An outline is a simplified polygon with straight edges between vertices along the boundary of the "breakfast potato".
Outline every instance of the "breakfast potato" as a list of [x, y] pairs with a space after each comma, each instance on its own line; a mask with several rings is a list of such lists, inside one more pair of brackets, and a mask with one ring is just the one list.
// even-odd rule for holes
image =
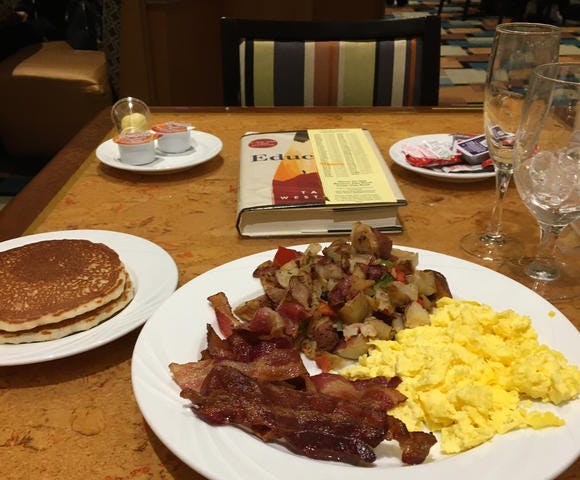
[[[418, 269], [418, 253], [393, 248], [391, 238], [367, 225], [358, 222], [353, 225], [351, 239], [337, 239], [324, 248], [317, 244], [310, 244], [304, 253], [280, 246], [272, 260], [259, 266], [253, 275], [260, 279], [271, 308], [279, 314], [274, 318], [277, 324], [288, 323], [287, 331], [297, 332], [298, 337], [294, 341], [310, 359], [318, 358], [323, 351], [352, 359], [365, 350], [367, 338], [391, 338], [394, 332], [428, 323], [433, 301], [444, 296], [451, 296], [445, 277], [436, 271]], [[248, 303], [241, 311], [247, 320], [253, 309], [261, 305], [263, 299]]]
[[333, 352], [341, 357], [352, 360], [356, 360], [362, 355], [366, 353], [368, 349], [368, 345], [367, 340], [363, 335], [358, 335], [347, 340], [343, 340], [336, 348]]
[[418, 289], [416, 285], [412, 284], [408, 284], [397, 281], [393, 281], [386, 286], [386, 290], [389, 295], [391, 302], [396, 308], [405, 306], [418, 299]]
[[412, 301], [405, 309], [405, 328], [411, 328], [429, 324], [430, 322], [429, 312], [419, 303], [416, 301]]
[[418, 292], [420, 295], [424, 295], [428, 297], [436, 293], [437, 289], [435, 274], [432, 270], [428, 271], [416, 271], [408, 277], [408, 281], [413, 284], [417, 286]]
[[338, 312], [339, 317], [345, 324], [350, 324], [362, 322], [371, 313], [371, 309], [365, 293], [359, 292], [355, 297], [345, 303], [345, 304]]

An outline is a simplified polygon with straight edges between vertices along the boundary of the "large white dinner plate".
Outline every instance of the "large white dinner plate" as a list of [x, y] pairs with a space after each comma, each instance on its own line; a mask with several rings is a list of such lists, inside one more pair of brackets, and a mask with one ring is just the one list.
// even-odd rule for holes
[[223, 145], [221, 140], [217, 137], [208, 133], [192, 130], [191, 133], [191, 149], [183, 153], [177, 154], [168, 154], [157, 150], [155, 161], [144, 165], [130, 165], [121, 161], [117, 144], [111, 139], [100, 144], [96, 151], [97, 158], [104, 164], [119, 169], [146, 174], [154, 174], [173, 173], [191, 168], [207, 161], [218, 155], [222, 149]]
[[403, 145], [407, 143], [418, 144], [424, 141], [444, 141], [448, 140], [451, 141], [451, 134], [431, 134], [429, 135], [423, 135], [407, 138], [399, 141], [392, 145], [389, 151], [389, 155], [396, 164], [407, 170], [417, 173], [426, 177], [440, 181], [462, 183], [479, 181], [495, 177], [495, 172], [464, 173], [448, 173], [427, 168], [416, 167], [408, 163], [402, 149]]
[[[497, 436], [491, 441], [469, 451], [453, 456], [442, 455], [436, 444], [424, 465], [402, 466], [397, 447], [383, 443], [377, 450], [377, 460], [372, 467], [357, 467], [345, 464], [313, 460], [292, 453], [280, 446], [263, 442], [232, 426], [211, 426], [198, 419], [191, 410], [187, 401], [179, 397], [180, 389], [172, 379], [168, 366], [172, 362], [183, 363], [199, 360], [201, 351], [206, 345], [206, 324], [216, 325], [215, 316], [206, 298], [220, 291], [225, 292], [233, 306], [258, 294], [261, 290], [259, 282], [251, 273], [261, 262], [273, 258], [274, 250], [239, 259], [218, 267], [192, 280], [179, 289], [165, 302], [144, 327], [136, 343], [132, 364], [132, 378], [134, 393], [145, 419], [164, 444], [186, 464], [212, 480], [294, 480], [298, 479], [401, 480], [526, 479], [545, 479], [555, 476], [573, 462], [580, 452], [580, 399], [558, 407], [548, 407], [566, 420], [566, 426], [535, 431], [527, 429]], [[456, 298], [474, 300], [488, 304], [498, 310], [512, 309], [531, 316], [541, 341], [560, 351], [574, 364], [580, 365], [580, 335], [574, 326], [550, 304], [525, 287], [502, 275], [472, 263], [445, 255], [402, 247], [419, 252], [420, 268], [435, 269], [445, 274]]]
[[126, 308], [104, 322], [86, 331], [75, 333], [66, 337], [49, 341], [16, 345], [0, 344], [0, 366], [21, 365], [62, 358], [93, 349], [115, 340], [145, 323], [159, 305], [173, 293], [177, 285], [178, 273], [175, 262], [166, 251], [154, 243], [140, 237], [118, 232], [98, 230], [71, 230], [51, 232], [20, 237], [0, 243], [0, 251], [6, 250], [39, 241], [57, 239], [84, 239], [105, 244], [117, 252], [127, 269], [135, 287], [135, 296]]

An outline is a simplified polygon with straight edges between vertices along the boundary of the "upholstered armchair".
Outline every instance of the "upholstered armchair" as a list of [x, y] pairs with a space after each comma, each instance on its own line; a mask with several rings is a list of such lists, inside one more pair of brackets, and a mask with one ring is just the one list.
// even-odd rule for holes
[[[103, 50], [84, 50], [73, 48], [70, 43], [63, 40], [46, 40], [24, 46], [0, 61], [0, 91], [2, 95], [2, 107], [0, 111], [0, 153], [2, 160], [2, 169], [17, 172], [23, 169], [28, 172], [38, 170], [70, 140], [78, 130], [104, 108], [111, 105], [113, 97], [109, 72], [115, 70], [107, 67], [107, 56]], [[109, 38], [116, 27], [109, 25], [105, 38], [109, 42], [108, 49], [114, 53], [110, 46], [118, 40]], [[115, 0], [104, 0], [103, 9], [116, 4]], [[114, 12], [106, 10], [109, 21], [115, 18]]]

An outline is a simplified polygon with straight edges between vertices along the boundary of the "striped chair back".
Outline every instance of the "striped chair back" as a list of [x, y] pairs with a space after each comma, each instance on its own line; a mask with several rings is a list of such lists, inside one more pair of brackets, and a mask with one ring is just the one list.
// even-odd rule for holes
[[[440, 48], [438, 39], [426, 41], [425, 29], [415, 29], [411, 35], [405, 35], [403, 28], [388, 30], [397, 20], [349, 22], [350, 38], [336, 37], [337, 31], [332, 32], [333, 39], [317, 38], [291, 38], [286, 35], [270, 38], [260, 34], [240, 35], [234, 43], [235, 54], [228, 53], [224, 39], [222, 52], [224, 56], [224, 96], [226, 105], [234, 105], [264, 107], [271, 106], [408, 106], [437, 104]], [[357, 38], [353, 24], [370, 23], [384, 27], [389, 34], [378, 35], [374, 38]], [[243, 22], [259, 22], [246, 20], [222, 19], [222, 25], [227, 25], [226, 21]], [[300, 24], [312, 22], [266, 22], [272, 24]], [[418, 21], [426, 26], [428, 16]], [[227, 38], [231, 48], [232, 39], [230, 34]], [[416, 19], [411, 19], [415, 28], [418, 24]], [[432, 24], [438, 23], [438, 17], [434, 17]], [[314, 22], [327, 26], [330, 22]], [[433, 34], [433, 24], [429, 30]], [[439, 35], [439, 25], [435, 28]]]
[[421, 61], [423, 53], [422, 38], [402, 39], [374, 41], [310, 41], [302, 42], [255, 40], [244, 40], [240, 45], [240, 86], [242, 106], [286, 106], [290, 105], [317, 106], [404, 106], [421, 104]]

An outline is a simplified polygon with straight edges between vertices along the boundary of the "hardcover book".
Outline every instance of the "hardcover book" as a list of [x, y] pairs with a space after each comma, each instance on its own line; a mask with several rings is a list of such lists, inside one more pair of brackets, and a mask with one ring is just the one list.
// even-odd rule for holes
[[237, 228], [241, 236], [299, 236], [329, 234], [343, 234], [350, 231], [354, 221], [362, 221], [377, 229], [391, 233], [402, 232], [402, 227], [397, 216], [397, 209], [407, 203], [388, 167], [369, 132], [362, 129], [310, 129], [297, 131], [254, 133], [245, 134], [241, 139], [241, 149]]

